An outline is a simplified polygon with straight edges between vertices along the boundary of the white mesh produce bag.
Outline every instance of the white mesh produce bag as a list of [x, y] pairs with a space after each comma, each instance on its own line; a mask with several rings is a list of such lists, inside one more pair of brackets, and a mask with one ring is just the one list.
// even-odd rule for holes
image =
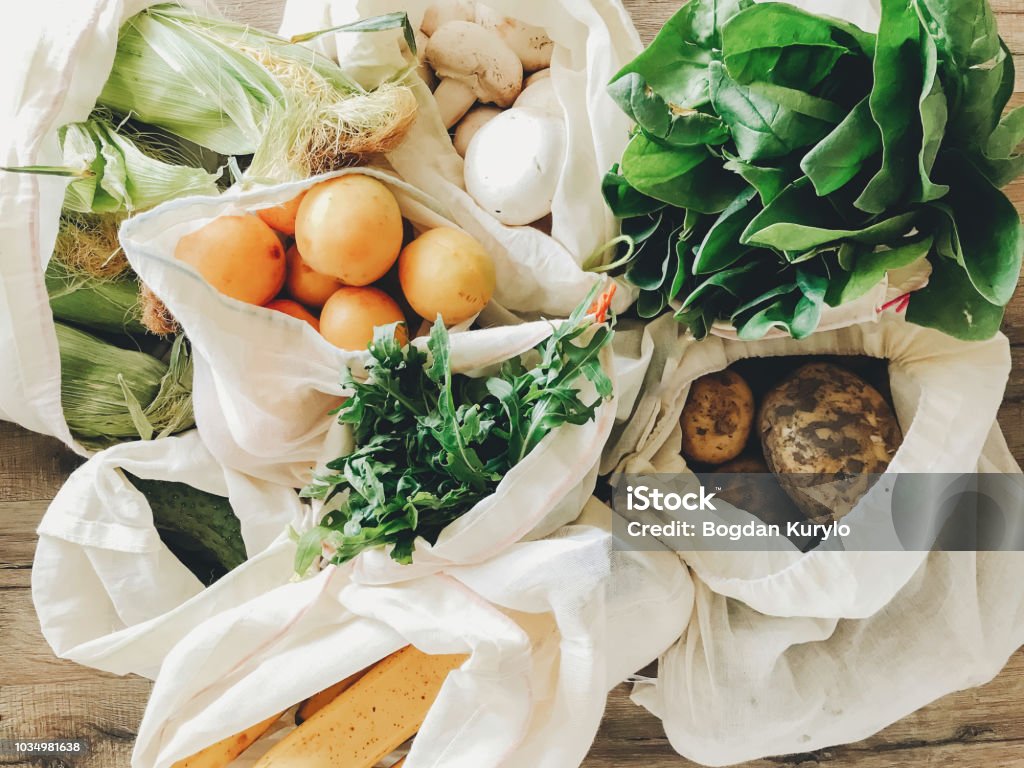
[[[462, 158], [456, 153], [430, 90], [417, 79], [418, 119], [404, 143], [387, 158], [401, 176], [446, 205], [454, 222], [481, 240], [496, 259], [498, 278], [496, 301], [512, 311], [566, 316], [598, 278], [580, 269], [586, 260], [618, 234], [618, 226], [602, 196], [601, 181], [605, 173], [618, 161], [629, 139], [629, 122], [606, 93], [605, 86], [619, 69], [641, 51], [639, 38], [625, 9], [617, 0], [489, 0], [485, 6], [545, 30], [555, 43], [551, 72], [567, 131], [567, 148], [554, 201], [552, 236], [531, 227], [505, 227], [482, 208], [464, 190]], [[391, 12], [405, 10], [416, 29], [433, 0], [287, 0], [281, 33], [285, 36], [305, 33]], [[340, 33], [320, 38], [314, 43], [324, 52], [341, 60], [344, 70], [369, 87], [408, 65], [399, 47], [400, 33]], [[627, 291], [621, 291], [615, 306], [622, 308], [629, 302]]]
[[[799, 752], [860, 740], [944, 694], [984, 682], [994, 676], [1024, 639], [1024, 600], [1004, 586], [1024, 577], [1024, 560], [1016, 553], [817, 552], [805, 554], [792, 550], [775, 552], [680, 552], [696, 586], [694, 616], [678, 642], [661, 657], [657, 681], [637, 684], [633, 698], [662, 718], [673, 746], [683, 755], [708, 765], [725, 765], [768, 755]], [[696, 343], [666, 317], [648, 327], [654, 350], [645, 388], [630, 421], [611, 444], [605, 462], [627, 473], [677, 473], [689, 471], [680, 455], [679, 419], [692, 381], [745, 358], [816, 355], [865, 355], [888, 360], [892, 396], [905, 439], [890, 465], [889, 473], [1020, 472], [994, 424], [1010, 369], [1007, 340], [1002, 335], [986, 342], [964, 343], [890, 317], [878, 323], [819, 333], [799, 343], [786, 338], [744, 343], [712, 338]]]
[[[38, 165], [63, 166], [57, 130], [68, 123], [87, 119], [112, 67], [119, 26], [124, 20], [155, 3], [150, 0], [43, 0], [21, 6], [5, 20], [9, 39], [0, 54], [7, 73], [0, 87], [0, 165], [13, 167]], [[74, 440], [63, 417], [60, 388], [60, 356], [43, 275], [54, 247], [67, 178], [0, 172], [0, 227], [5, 245], [0, 257], [0, 368], [5, 374], [0, 382], [0, 417], [59, 439], [83, 456], [87, 451]], [[206, 2], [188, 2], [201, 10], [212, 10]]]

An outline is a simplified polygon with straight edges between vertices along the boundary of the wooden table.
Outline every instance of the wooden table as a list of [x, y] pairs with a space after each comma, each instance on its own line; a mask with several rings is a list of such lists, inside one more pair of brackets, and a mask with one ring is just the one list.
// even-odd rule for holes
[[[127, 768], [136, 729], [151, 686], [139, 678], [119, 678], [55, 659], [39, 633], [29, 590], [35, 526], [59, 486], [78, 460], [55, 441], [0, 422], [0, 738], [86, 737], [94, 746], [87, 759], [74, 763], [76, 768]], [[1024, 652], [1019, 652], [997, 679], [982, 688], [957, 693], [923, 709], [864, 742], [805, 754], [748, 763], [747, 768], [827, 765], [836, 768], [890, 768], [1024, 766]], [[676, 755], [665, 739], [659, 721], [629, 702], [627, 686], [621, 686], [611, 695], [605, 721], [584, 768], [683, 768], [691, 764]], [[1020, 289], [1008, 315], [1005, 330], [1013, 345], [1014, 371], [1000, 419], [1015, 457], [1024, 463], [1024, 293]], [[1018, 75], [1016, 103], [1024, 103], [1024, 0], [992, 0], [1000, 16], [1002, 33], [1016, 57]], [[227, 14], [265, 28], [276, 28], [283, 0], [221, 0]], [[643, 36], [648, 41], [680, 3], [673, 0], [626, 0]], [[1024, 182], [1011, 188], [1012, 200], [1024, 212]], [[27, 767], [29, 763], [6, 763]]]

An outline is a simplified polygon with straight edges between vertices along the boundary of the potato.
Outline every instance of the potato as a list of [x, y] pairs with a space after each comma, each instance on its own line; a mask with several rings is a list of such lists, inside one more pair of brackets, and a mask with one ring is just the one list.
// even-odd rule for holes
[[812, 363], [803, 366], [767, 393], [761, 407], [759, 429], [765, 457], [769, 467], [779, 476], [780, 484], [805, 514], [814, 519], [838, 519], [848, 512], [868, 489], [878, 474], [885, 472], [902, 439], [900, 428], [891, 408], [879, 392], [858, 376], [843, 368], [829, 363]]
[[441, 227], [428, 231], [408, 245], [400, 254], [398, 272], [402, 290], [413, 311], [432, 323], [440, 313], [446, 325], [454, 325], [469, 319], [481, 311], [493, 296], [496, 280], [493, 261], [480, 242], [462, 230]]
[[384, 276], [396, 262], [404, 240], [402, 215], [395, 197], [385, 185], [369, 176], [352, 174], [320, 183], [307, 192], [298, 209], [295, 232], [297, 247], [304, 261], [316, 272], [334, 277], [350, 286], [366, 286]]
[[284, 713], [279, 713], [243, 731], [214, 744], [189, 757], [177, 761], [172, 768], [225, 768], [262, 736], [280, 717]]
[[181, 238], [176, 247], [175, 257], [197, 269], [206, 281], [224, 295], [251, 304], [264, 305], [279, 293], [285, 280], [286, 264], [283, 246], [275, 233], [256, 216], [221, 216], [196, 231]]
[[318, 319], [297, 302], [285, 299], [278, 299], [265, 304], [266, 308], [274, 310], [304, 321], [311, 325], [315, 330], [320, 331], [320, 325]]
[[754, 399], [750, 386], [734, 371], [725, 370], [699, 378], [693, 383], [681, 417], [682, 437], [682, 452], [688, 460], [710, 464], [721, 464], [736, 458], [743, 451], [750, 434], [754, 417]]
[[765, 460], [760, 455], [743, 455], [736, 459], [716, 467], [713, 473], [737, 475], [741, 476], [722, 481], [722, 490], [718, 492], [717, 496], [735, 506], [750, 513], [766, 523], [778, 525], [784, 529], [788, 522], [802, 520], [803, 516], [772, 474]]
[[291, 236], [295, 234], [297, 212], [304, 196], [304, 192], [294, 198], [278, 205], [256, 211], [257, 216], [275, 231]]
[[292, 245], [286, 253], [287, 271], [285, 286], [290, 296], [307, 307], [321, 309], [326, 302], [342, 285], [336, 278], [318, 273], [308, 266], [302, 258], [296, 246]]
[[[325, 303], [320, 320], [320, 330], [325, 339], [341, 349], [352, 351], [365, 350], [373, 339], [375, 327], [406, 321], [400, 308], [385, 292], [371, 287], [342, 287]], [[396, 337], [401, 344], [408, 343], [408, 333], [406, 325], [397, 327]]]

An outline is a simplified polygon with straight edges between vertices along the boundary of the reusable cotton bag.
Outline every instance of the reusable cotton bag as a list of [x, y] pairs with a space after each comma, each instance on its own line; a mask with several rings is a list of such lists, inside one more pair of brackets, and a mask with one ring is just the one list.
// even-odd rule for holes
[[[456, 153], [429, 89], [418, 78], [415, 89], [419, 106], [418, 119], [404, 143], [386, 158], [400, 176], [443, 204], [454, 222], [481, 241], [495, 259], [498, 273], [497, 304], [515, 312], [529, 315], [566, 316], [599, 278], [582, 270], [581, 265], [618, 234], [618, 224], [603, 200], [600, 182], [606, 172], [619, 160], [629, 138], [629, 122], [615, 107], [604, 88], [616, 72], [641, 51], [639, 38], [625, 9], [617, 0], [492, 0], [483, 4], [503, 14], [544, 29], [556, 44], [550, 71], [567, 128], [567, 149], [554, 202], [551, 236], [531, 227], [508, 227], [501, 224], [475, 202], [464, 190], [462, 158]], [[395, 11], [406, 11], [413, 26], [417, 29], [432, 0], [288, 0], [281, 32], [286, 36], [323, 29]], [[409, 65], [399, 47], [400, 34], [343, 32], [314, 41], [321, 51], [339, 60], [346, 72], [369, 88]], [[616, 308], [624, 309], [631, 299], [624, 289], [617, 298]]]
[[[6, 20], [8, 41], [0, 55], [6, 74], [0, 87], [0, 148], [3, 166], [63, 166], [57, 130], [71, 122], [86, 120], [93, 108], [113, 63], [118, 31], [123, 21], [153, 4], [152, 0], [43, 0], [19, 6]], [[0, 172], [0, 229], [5, 245], [0, 257], [0, 368], [5, 374], [0, 382], [0, 418], [14, 421], [28, 429], [56, 437], [81, 455], [88, 452], [74, 440], [65, 421], [61, 405], [59, 349], [43, 277], [55, 243], [67, 178]], [[215, 12], [206, 2], [188, 2], [201, 11]]]
[[[1024, 639], [1024, 601], [1003, 587], [1024, 575], [1024, 562], [1014, 553], [855, 552], [818, 551], [805, 554], [794, 549], [774, 552], [680, 552], [695, 581], [694, 617], [676, 644], [661, 656], [657, 680], [637, 684], [633, 698], [662, 718], [673, 746], [685, 756], [708, 765], [724, 765], [769, 755], [806, 751], [862, 739], [938, 697], [992, 678]], [[888, 360], [892, 396], [905, 437], [888, 473], [1019, 472], [994, 422], [1011, 366], [1005, 337], [967, 344], [889, 316], [879, 322], [818, 333], [800, 342], [782, 338], [744, 344], [715, 338], [696, 343], [667, 317], [649, 326], [652, 360], [642, 394], [630, 420], [609, 448], [604, 461], [621, 472], [673, 474], [689, 472], [680, 452], [679, 418], [692, 381], [745, 358], [816, 355], [865, 355]]]
[[[624, 643], [617, 627], [659, 611], [677, 615], [676, 632], [687, 620], [693, 590], [685, 573], [625, 558], [621, 575], [634, 587], [626, 590], [609, 589], [610, 561], [607, 508], [591, 500], [580, 519], [543, 540], [518, 543], [484, 563], [415, 570], [416, 578], [405, 578], [377, 551], [341, 567], [331, 566], [309, 580], [283, 586], [202, 624], [168, 654], [140, 729], [133, 766], [159, 768], [281, 710], [410, 643], [428, 653], [470, 654], [469, 660], [449, 677], [414, 743], [406, 764], [411, 768], [430, 766], [536, 766], [560, 768], [581, 763], [597, 730], [608, 688], [653, 657], [669, 636], [650, 632], [641, 642]], [[232, 766], [250, 766], [291, 724], [287, 713], [275, 734], [243, 755]]]

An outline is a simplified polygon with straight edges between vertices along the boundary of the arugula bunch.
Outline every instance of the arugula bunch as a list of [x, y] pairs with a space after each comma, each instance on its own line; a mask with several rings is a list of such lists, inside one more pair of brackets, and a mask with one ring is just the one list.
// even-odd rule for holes
[[[402, 348], [394, 337], [394, 325], [378, 329], [374, 337], [366, 382], [357, 382], [346, 368], [342, 382], [355, 393], [337, 410], [339, 422], [352, 426], [356, 450], [327, 464], [330, 472], [302, 491], [305, 497], [328, 500], [327, 512], [319, 525], [299, 537], [296, 572], [303, 573], [327, 550], [331, 563], [343, 563], [369, 548], [393, 545], [391, 557], [402, 563], [411, 562], [415, 539], [421, 536], [433, 543], [445, 527], [494, 491], [504, 475], [527, 456], [548, 433], [564, 424], [582, 425], [593, 419], [601, 402], [612, 396], [613, 384], [599, 362], [600, 351], [612, 341], [611, 325], [601, 323], [608, 302], [598, 302], [594, 315], [587, 314], [597, 289], [568, 319], [555, 327], [550, 337], [526, 355], [505, 361], [495, 375], [478, 378], [452, 373], [449, 336], [440, 319], [434, 324], [424, 351], [412, 344]], [[578, 386], [585, 378], [598, 394], [594, 402], [583, 402]]]
[[755, 4], [750, 0], [691, 0], [665, 26], [651, 45], [613, 79], [609, 92], [638, 126], [620, 162], [604, 179], [605, 198], [633, 240], [624, 276], [642, 292], [636, 309], [642, 317], [654, 317], [673, 305], [677, 318], [702, 338], [716, 319], [730, 320], [744, 339], [755, 339], [778, 327], [799, 339], [816, 330], [824, 306], [836, 306], [863, 296], [889, 272], [927, 258], [933, 270], [927, 287], [910, 295], [907, 319], [963, 339], [985, 339], [996, 333], [1019, 276], [1024, 240], [1019, 216], [1000, 188], [1024, 171], [1024, 108], [1002, 116], [1014, 87], [1014, 66], [987, 0], [881, 0], [882, 18], [877, 37], [842, 21], [813, 15], [781, 2]]

